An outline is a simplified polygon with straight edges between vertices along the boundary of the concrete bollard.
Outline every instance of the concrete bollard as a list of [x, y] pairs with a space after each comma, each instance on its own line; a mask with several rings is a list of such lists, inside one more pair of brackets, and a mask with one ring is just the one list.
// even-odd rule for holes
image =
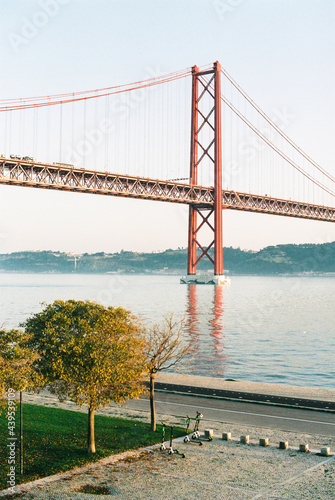
[[300, 445], [299, 446], [299, 451], [302, 452], [309, 452], [309, 445], [307, 444], [302, 444]]
[[267, 438], [261, 438], [259, 441], [259, 445], [265, 447], [265, 446], [269, 446], [269, 439]]
[[227, 441], [232, 439], [231, 433], [229, 432], [227, 433], [223, 433], [222, 436], [222, 440], [223, 440]]
[[204, 434], [206, 438], [213, 438], [213, 429], [205, 429]]
[[250, 442], [250, 436], [248, 435], [244, 435], [246, 436], [240, 436], [240, 443], [245, 444], [249, 444]]
[[328, 447], [324, 448], [321, 448], [321, 455], [324, 456], [329, 456], [330, 454], [330, 448]]
[[287, 450], [288, 448], [288, 441], [284, 441], [286, 442], [280, 442], [279, 444], [279, 448], [282, 449]]

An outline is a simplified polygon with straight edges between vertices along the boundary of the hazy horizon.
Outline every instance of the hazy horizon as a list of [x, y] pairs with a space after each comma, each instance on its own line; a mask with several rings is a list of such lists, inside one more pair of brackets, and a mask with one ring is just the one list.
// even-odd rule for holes
[[[187, 247], [180, 247], [176, 248], [169, 248], [158, 250], [145, 251], [122, 249], [116, 252], [104, 252], [103, 250], [92, 252], [78, 252], [61, 250], [45, 249], [40, 249], [32, 250], [28, 249], [18, 250], [11, 252], [0, 253], [0, 255], [28, 252], [35, 253], [41, 252], [64, 253], [70, 255], [82, 255], [86, 254], [89, 255], [93, 255], [101, 253], [108, 254], [120, 254], [121, 252], [142, 253], [146, 254], [155, 253], [163, 253], [169, 251], [187, 250]], [[257, 250], [245, 248], [230, 246], [225, 246], [222, 248], [232, 248], [236, 250], [251, 252], [257, 252], [273, 246], [292, 245], [304, 246], [305, 245], [317, 245], [330, 244], [335, 243], [335, 240], [330, 242], [318, 243], [309, 242], [301, 243], [288, 243], [273, 245], [268, 245]]]

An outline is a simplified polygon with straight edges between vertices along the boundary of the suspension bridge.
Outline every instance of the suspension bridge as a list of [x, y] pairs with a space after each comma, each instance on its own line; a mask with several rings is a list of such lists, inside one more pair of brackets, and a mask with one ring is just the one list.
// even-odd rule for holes
[[196, 275], [197, 265], [204, 256], [212, 262], [214, 275], [219, 278], [223, 275], [223, 241], [222, 210], [227, 209], [330, 222], [335, 222], [335, 177], [316, 162], [295, 143], [272, 118], [262, 111], [259, 107], [226, 71], [217, 63], [200, 68], [196, 66], [181, 71], [128, 84], [87, 91], [14, 99], [0, 100], [0, 133], [3, 152], [0, 156], [0, 184], [5, 185], [39, 188], [185, 204], [189, 206], [187, 274], [191, 277]]

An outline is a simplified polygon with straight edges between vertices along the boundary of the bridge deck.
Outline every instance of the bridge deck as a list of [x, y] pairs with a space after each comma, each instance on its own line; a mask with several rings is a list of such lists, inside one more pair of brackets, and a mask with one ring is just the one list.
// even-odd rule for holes
[[[0, 157], [0, 184], [49, 189], [95, 194], [116, 196], [194, 205], [204, 208], [211, 208], [214, 203], [214, 187], [195, 186], [185, 183], [138, 177], [77, 168], [62, 164], [51, 164]], [[331, 222], [335, 222], [335, 208], [326, 206], [276, 198], [267, 196], [223, 190], [223, 208], [237, 210]]]

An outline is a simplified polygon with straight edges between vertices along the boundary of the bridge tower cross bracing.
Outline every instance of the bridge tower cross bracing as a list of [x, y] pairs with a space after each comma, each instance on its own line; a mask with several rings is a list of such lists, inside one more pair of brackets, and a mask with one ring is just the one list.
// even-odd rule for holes
[[[223, 239], [222, 216], [222, 170], [221, 113], [221, 66], [217, 61], [210, 70], [202, 71], [195, 65], [192, 69], [192, 107], [191, 130], [190, 167], [190, 185], [198, 185], [198, 169], [204, 165], [206, 159], [213, 171], [214, 177], [214, 203], [211, 208], [194, 205], [189, 205], [188, 250], [188, 275], [196, 275], [197, 264], [205, 256], [213, 263], [215, 277], [223, 275]], [[209, 227], [214, 237], [205, 248], [199, 241], [199, 231], [204, 226]], [[201, 132], [206, 127], [210, 129], [210, 139], [201, 137]], [[205, 98], [210, 104], [205, 113], [200, 107]], [[214, 246], [214, 260], [208, 252]], [[214, 225], [210, 221], [210, 217], [214, 215]], [[197, 248], [201, 249], [200, 254], [197, 258]], [[208, 75], [208, 79], [201, 78]], [[200, 221], [198, 225], [198, 214]], [[204, 143], [204, 140], [210, 141]]]

